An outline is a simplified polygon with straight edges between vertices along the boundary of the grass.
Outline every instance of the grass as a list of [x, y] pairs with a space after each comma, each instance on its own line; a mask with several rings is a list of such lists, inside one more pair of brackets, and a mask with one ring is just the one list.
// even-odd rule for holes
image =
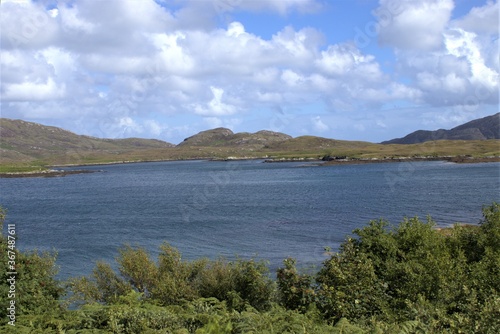
[[[320, 159], [327, 155], [363, 159], [385, 159], [405, 157], [420, 157], [469, 156], [473, 157], [500, 156], [500, 140], [455, 141], [443, 140], [408, 145], [398, 144], [385, 145], [356, 141], [344, 141], [308, 136], [303, 136], [287, 140], [267, 143], [265, 146], [229, 144], [224, 146], [190, 146], [186, 145], [175, 147], [157, 147], [165, 144], [160, 142], [151, 144], [149, 140], [144, 142], [150, 146], [111, 146], [104, 141], [94, 145], [85, 145], [79, 148], [69, 147], [62, 149], [27, 150], [21, 155], [4, 155], [0, 164], [0, 173], [13, 172], [27, 172], [47, 169], [43, 166], [58, 165], [98, 164], [130, 162], [197, 159], [225, 159], [229, 157], [240, 158], [274, 158], [278, 159], [305, 158]], [[141, 145], [143, 141], [130, 139], [128, 144], [132, 144], [136, 141]]]
[[500, 156], [500, 140], [465, 141], [461, 140], [455, 141], [442, 140], [409, 145], [395, 144], [385, 145], [359, 141], [346, 141], [310, 136], [302, 136], [295, 138], [282, 134], [277, 138], [266, 133], [241, 133], [232, 135], [224, 139], [214, 131], [198, 134], [192, 145], [188, 142], [176, 147], [163, 141], [134, 138], [112, 140], [82, 136], [60, 129], [27, 122], [1, 119], [3, 135], [0, 141], [1, 157], [0, 172], [27, 171], [38, 170], [44, 166], [60, 165], [97, 164], [105, 163], [172, 160], [200, 159], [253, 158], [307, 158], [320, 159], [325, 155], [364, 159], [381, 159], [405, 157], [417, 157], [470, 156], [475, 157]]
[[47, 167], [42, 166], [38, 165], [0, 165], [0, 173], [23, 173], [41, 171], [47, 170]]
[[375, 158], [382, 159], [387, 158], [410, 157], [432, 157], [455, 156], [462, 156], [466, 155], [474, 157], [500, 156], [500, 140], [470, 141], [452, 141], [442, 140], [437, 141], [406, 145], [400, 144], [394, 144], [386, 145], [357, 142], [340, 142], [330, 148], [322, 148], [316, 149], [303, 146], [298, 149], [288, 148], [288, 151], [278, 151], [270, 152], [269, 155], [277, 158], [298, 157], [321, 157], [325, 155], [338, 156], [346, 156], [350, 158], [361, 158], [368, 159]]

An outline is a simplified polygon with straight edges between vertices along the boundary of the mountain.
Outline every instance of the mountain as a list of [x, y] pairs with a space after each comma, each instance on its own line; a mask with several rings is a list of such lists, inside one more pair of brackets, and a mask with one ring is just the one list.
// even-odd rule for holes
[[381, 144], [414, 144], [437, 140], [475, 140], [500, 139], [500, 113], [498, 113], [493, 115], [471, 121], [449, 130], [440, 129], [433, 131], [419, 130], [409, 134], [402, 138], [398, 138], [383, 142]]
[[60, 161], [63, 157], [72, 158], [80, 156], [96, 156], [94, 157], [116, 155], [143, 150], [175, 147], [174, 145], [163, 141], [152, 139], [129, 138], [123, 139], [101, 139], [93, 137], [75, 134], [69, 131], [59, 128], [21, 120], [16, 120], [0, 118], [0, 157], [2, 164], [7, 162], [32, 161], [38, 159], [47, 159]]
[[[312, 136], [302, 136], [293, 138], [287, 134], [263, 130], [253, 133], [244, 132], [235, 133], [225, 128], [218, 128], [201, 132], [186, 139], [177, 146], [160, 140], [135, 138], [119, 139], [103, 139], [76, 134], [59, 128], [25, 121], [0, 118], [0, 170], [12, 170], [12, 168], [37, 168], [41, 166], [88, 164], [195, 159], [213, 159], [217, 160], [259, 158], [268, 158], [277, 160], [318, 159], [325, 157], [348, 157], [354, 159], [385, 160], [394, 158], [422, 156], [455, 156], [462, 155], [485, 156], [500, 156], [500, 140], [471, 140], [467, 142], [447, 140], [411, 145], [384, 145], [358, 141], [345, 141]], [[482, 138], [488, 138], [498, 134], [498, 114], [496, 118], [487, 118], [471, 122], [450, 130], [440, 130], [435, 133], [444, 131], [475, 135], [480, 131]]]
[[282, 142], [293, 138], [292, 137], [282, 133], [264, 130], [253, 133], [241, 132], [243, 133], [234, 133], [229, 129], [223, 128], [210, 129], [212, 130], [203, 131], [193, 136], [187, 138], [177, 146], [179, 147], [188, 146], [219, 147], [244, 147], [250, 149], [258, 149], [266, 147], [277, 142]]

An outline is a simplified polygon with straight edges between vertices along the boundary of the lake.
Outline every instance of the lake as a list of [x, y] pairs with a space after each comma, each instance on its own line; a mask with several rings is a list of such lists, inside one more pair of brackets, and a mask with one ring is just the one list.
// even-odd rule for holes
[[165, 241], [178, 248], [186, 259], [223, 256], [229, 259], [254, 257], [267, 260], [274, 271], [287, 256], [295, 257], [302, 267], [319, 266], [326, 257], [323, 247], [328, 246], [335, 250], [355, 228], [363, 227], [372, 219], [385, 218], [395, 225], [405, 217], [419, 216], [424, 220], [429, 214], [438, 225], [445, 226], [457, 222], [478, 224], [482, 217], [481, 206], [500, 201], [500, 163], [457, 164], [446, 162], [412, 162], [325, 166], [320, 167], [301, 162], [285, 163], [264, 163], [260, 160], [226, 162], [190, 161], [140, 163], [84, 167], [101, 172], [60, 177], [0, 179], [0, 204], [8, 210], [7, 223], [16, 224], [17, 246], [23, 250], [54, 250], [58, 251], [59, 278], [89, 274], [97, 260], [113, 261], [120, 246], [127, 244], [144, 246], [156, 257], [159, 245]]

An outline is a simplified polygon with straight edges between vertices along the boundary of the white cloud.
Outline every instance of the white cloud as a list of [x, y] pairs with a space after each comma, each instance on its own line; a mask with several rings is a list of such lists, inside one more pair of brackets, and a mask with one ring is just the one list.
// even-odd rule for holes
[[236, 113], [237, 109], [235, 106], [221, 102], [224, 94], [224, 89], [212, 86], [210, 88], [213, 98], [209, 102], [204, 105], [195, 105], [194, 109], [197, 114], [205, 116], [219, 116], [230, 115]]
[[453, 0], [410, 0], [406, 1], [380, 0], [380, 6], [377, 11], [380, 20], [378, 25], [379, 41], [382, 45], [393, 46], [401, 49], [422, 50], [434, 50], [440, 48], [443, 41], [442, 34], [450, 18], [454, 5]]
[[3, 95], [2, 98], [6, 100], [22, 101], [27, 100], [35, 101], [40, 100], [48, 100], [59, 99], [65, 96], [66, 91], [64, 85], [58, 87], [53, 79], [49, 78], [46, 82], [27, 82], [11, 84], [7, 86]]
[[203, 119], [203, 123], [207, 125], [210, 128], [216, 128], [223, 127], [228, 128], [232, 130], [242, 122], [241, 119], [237, 118], [231, 118], [223, 117], [225, 118], [217, 117], [204, 117]]
[[498, 77], [499, 73], [493, 69], [487, 67], [479, 46], [475, 33], [469, 32], [459, 29], [450, 30], [450, 33], [445, 35], [446, 37], [446, 46], [448, 53], [458, 58], [464, 58], [468, 60], [472, 74], [471, 81], [474, 82], [479, 83], [491, 89], [498, 87]]
[[298, 85], [304, 82], [304, 78], [303, 77], [292, 70], [286, 70], [282, 72], [281, 78], [287, 86], [293, 87]]
[[282, 15], [285, 15], [292, 11], [305, 12], [312, 12], [320, 9], [321, 5], [315, 0], [261, 0], [257, 1], [253, 0], [215, 0], [210, 2], [217, 13], [232, 12], [236, 10], [265, 11], [271, 11], [276, 12]]
[[57, 20], [53, 17], [49, 11], [45, 10], [41, 4], [30, 2], [32, 1], [2, 1], [0, 5], [2, 13], [1, 18], [1, 44], [3, 50], [20, 49], [30, 50], [42, 48], [55, 42], [57, 38]]
[[467, 31], [477, 33], [485, 33], [489, 34], [498, 35], [499, 31], [499, 5], [498, 1], [493, 1], [489, 0], [484, 6], [480, 7], [473, 7], [467, 15], [452, 22], [452, 25]]
[[[63, 30], [70, 31], [78, 33], [80, 32], [88, 34], [95, 33], [97, 32], [98, 25], [88, 21], [81, 17], [78, 6], [68, 7], [64, 6], [58, 9], [58, 13], [61, 19], [61, 25]], [[53, 10], [49, 12], [49, 13], [53, 13]]]
[[44, 58], [45, 62], [53, 68], [55, 76], [62, 81], [69, 80], [74, 72], [77, 70], [77, 65], [73, 55], [70, 53], [60, 48], [49, 47], [40, 51], [39, 55]]
[[204, 119], [204, 123], [205, 123], [211, 128], [218, 128], [223, 126], [223, 122], [220, 118], [216, 117], [205, 117]]
[[[286, 15], [319, 9], [318, 0], [220, 0], [216, 2], [189, 0], [170, 8], [171, 3], [148, 0], [103, 1], [82, 0], [70, 3], [60, 1], [56, 8], [45, 9], [41, 2], [2, 1], [2, 37], [0, 90], [3, 114], [27, 117], [81, 125], [83, 131], [101, 136], [121, 137], [127, 134], [163, 136], [189, 135], [196, 129], [214, 125], [234, 127], [245, 119], [268, 117], [272, 110], [288, 110], [291, 118], [298, 112], [306, 114], [299, 127], [321, 132], [334, 127], [330, 118], [311, 116], [326, 111], [349, 115], [351, 121], [368, 110], [386, 110], [388, 105], [447, 107], [498, 105], [498, 86], [499, 66], [497, 25], [498, 2], [489, 2], [450, 22], [453, 4], [451, 0], [409, 0], [405, 1], [381, 0], [377, 10], [379, 43], [388, 47], [381, 56], [374, 45], [365, 49], [349, 41], [326, 42], [325, 33], [314, 28], [296, 28], [291, 25], [267, 32], [267, 37], [258, 36], [255, 27], [233, 20], [231, 15], [244, 12]], [[25, 17], [39, 18], [34, 30], [28, 30]], [[156, 120], [169, 118], [169, 126]], [[221, 21], [228, 23], [220, 28]]]
[[134, 121], [132, 118], [128, 117], [124, 117], [119, 119], [118, 125], [122, 127], [136, 127], [138, 126]]
[[329, 127], [322, 121], [320, 116], [317, 116], [311, 119], [314, 129], [319, 132], [324, 132], [329, 130]]
[[377, 126], [385, 129], [386, 127], [387, 129], [387, 125], [381, 120], [376, 120], [376, 124]]
[[352, 45], [346, 44], [341, 45], [337, 44], [329, 47], [326, 51], [321, 51], [321, 57], [316, 62], [317, 66], [322, 70], [328, 74], [335, 77], [342, 77], [357, 78], [364, 81], [379, 82], [384, 79], [378, 63], [376, 61], [374, 56], [362, 54], [360, 50], [356, 48]]
[[[448, 1], [434, 2], [424, 1], [420, 6], [412, 2], [409, 10], [410, 3], [405, 3], [396, 14], [394, 22], [384, 22], [386, 28], [381, 28], [381, 40], [393, 38], [394, 44], [397, 48], [396, 53], [400, 74], [410, 78], [415, 90], [413, 95], [418, 100], [433, 106], [462, 106], [484, 104], [498, 104], [498, 79], [499, 75], [498, 60], [498, 41], [478, 34], [481, 30], [491, 32], [491, 25], [495, 24], [491, 16], [491, 12], [498, 8], [498, 3], [494, 4], [490, 2], [482, 7], [472, 8], [470, 12], [462, 18], [451, 21], [446, 13], [449, 9], [453, 8], [453, 4]], [[415, 5], [421, 10], [434, 8], [431, 14], [434, 18], [440, 18], [439, 30], [431, 21], [430, 26], [436, 28], [435, 32], [429, 35], [439, 38], [439, 42], [428, 44], [429, 48], [419, 46], [418, 35], [429, 31], [424, 27], [415, 30], [396, 24], [399, 17], [407, 17], [407, 11], [415, 14]], [[417, 47], [410, 46], [399, 43], [397, 39], [406, 36], [406, 42], [415, 41]], [[382, 0], [382, 5], [389, 2]], [[484, 18], [485, 22], [481, 23]]]
[[181, 41], [186, 39], [186, 35], [180, 31], [172, 34], [156, 34], [151, 37], [155, 46], [159, 52], [158, 59], [163, 65], [164, 68], [167, 73], [180, 74], [186, 74], [194, 68], [194, 62], [192, 58], [183, 48], [180, 44]]
[[48, 14], [53, 18], [56, 18], [59, 14], [59, 10], [57, 8], [53, 8], [55, 9], [48, 10]]

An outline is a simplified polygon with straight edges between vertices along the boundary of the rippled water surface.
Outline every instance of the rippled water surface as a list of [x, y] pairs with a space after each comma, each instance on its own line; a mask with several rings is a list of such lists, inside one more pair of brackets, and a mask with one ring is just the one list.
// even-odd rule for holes
[[22, 249], [57, 250], [61, 278], [89, 273], [97, 259], [114, 260], [120, 246], [127, 243], [145, 247], [155, 255], [160, 244], [166, 241], [180, 249], [186, 260], [204, 256], [251, 257], [268, 260], [272, 269], [277, 268], [285, 257], [292, 256], [305, 266], [318, 265], [325, 259], [324, 246], [336, 248], [354, 228], [362, 227], [371, 219], [385, 218], [396, 224], [405, 216], [432, 217], [439, 226], [459, 222], [478, 223], [481, 218], [481, 206], [500, 200], [500, 163], [458, 164], [442, 162], [411, 162], [317, 167], [300, 163], [282, 163], [268, 164], [254, 160], [250, 161], [216, 162], [196, 161], [129, 164], [87, 167], [101, 172], [53, 178], [34, 178], [0, 179], [0, 204], [8, 210], [8, 223], [15, 223], [18, 236], [18, 246]]

